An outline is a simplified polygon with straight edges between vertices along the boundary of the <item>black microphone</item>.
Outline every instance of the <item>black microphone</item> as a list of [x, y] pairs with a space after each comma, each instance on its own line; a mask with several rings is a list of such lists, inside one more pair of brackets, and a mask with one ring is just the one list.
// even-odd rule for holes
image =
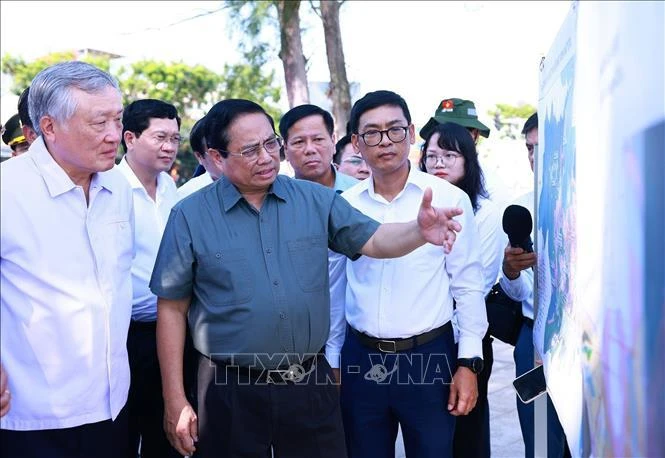
[[520, 247], [526, 252], [533, 252], [533, 243], [530, 236], [532, 231], [533, 225], [532, 218], [529, 210], [522, 206], [516, 205], [509, 205], [504, 212], [502, 223], [504, 231], [508, 236], [511, 247]]

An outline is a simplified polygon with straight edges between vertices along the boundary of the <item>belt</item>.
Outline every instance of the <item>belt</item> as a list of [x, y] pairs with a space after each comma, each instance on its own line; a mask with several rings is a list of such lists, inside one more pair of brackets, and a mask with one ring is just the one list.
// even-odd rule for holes
[[316, 369], [316, 360], [318, 355], [307, 360], [292, 364], [286, 368], [282, 369], [274, 369], [247, 367], [236, 366], [217, 360], [208, 358], [219, 367], [224, 368], [228, 374], [240, 375], [248, 378], [252, 383], [263, 384], [276, 384], [297, 383], [302, 381]]
[[418, 346], [426, 344], [447, 332], [452, 332], [452, 326], [450, 321], [439, 327], [419, 335], [406, 338], [388, 339], [382, 339], [373, 337], [363, 333], [349, 326], [351, 330], [358, 338], [361, 344], [372, 349], [387, 353], [395, 353], [410, 350]]

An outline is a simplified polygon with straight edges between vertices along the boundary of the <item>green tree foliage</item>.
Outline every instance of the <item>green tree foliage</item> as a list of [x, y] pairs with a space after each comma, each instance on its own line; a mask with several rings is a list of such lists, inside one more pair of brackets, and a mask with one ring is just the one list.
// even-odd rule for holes
[[166, 101], [175, 105], [181, 115], [187, 115], [194, 109], [199, 109], [209, 106], [220, 99], [220, 86], [224, 77], [211, 71], [202, 65], [190, 66], [181, 62], [169, 63], [152, 60], [142, 60], [120, 68], [117, 75], [123, 94], [124, 103], [127, 104], [134, 100], [146, 98], [152, 98]]
[[[257, 101], [272, 115], [278, 118], [281, 114], [277, 106], [280, 99], [280, 88], [274, 84], [275, 77], [274, 72], [265, 75], [261, 70], [265, 62], [264, 48], [258, 47], [247, 52], [245, 63], [225, 65], [223, 74], [218, 74], [201, 65], [191, 66], [181, 62], [165, 62], [153, 60], [141, 60], [110, 71], [110, 57], [88, 56], [81, 59], [113, 74], [119, 81], [125, 105], [140, 98], [154, 98], [173, 103], [177, 108], [183, 120], [205, 111], [218, 101], [227, 98], [243, 98]], [[8, 55], [3, 56], [1, 71], [13, 77], [12, 93], [18, 95], [30, 84], [35, 75], [45, 68], [56, 63], [73, 60], [78, 56], [73, 52], [51, 53], [41, 58], [28, 62], [21, 58]]]
[[[247, 51], [243, 63], [225, 65], [223, 74], [216, 73], [201, 65], [191, 66], [181, 62], [165, 62], [153, 60], [142, 60], [111, 70], [111, 56], [85, 56], [80, 59], [111, 73], [118, 79], [123, 96], [123, 104], [128, 104], [137, 99], [148, 98], [160, 99], [175, 105], [182, 119], [181, 132], [185, 140], [181, 146], [176, 163], [180, 169], [180, 174], [183, 179], [189, 178], [196, 164], [187, 138], [193, 123], [215, 103], [221, 100], [231, 98], [241, 98], [257, 101], [277, 121], [282, 114], [278, 107], [281, 92], [280, 87], [275, 85], [275, 73], [264, 74], [265, 54], [264, 49], [261, 45]], [[28, 62], [19, 57], [5, 55], [2, 60], [1, 72], [13, 77], [12, 93], [18, 95], [29, 85], [36, 74], [45, 68], [56, 63], [78, 59], [75, 52], [51, 53], [41, 58]]]
[[[29, 85], [34, 77], [42, 70], [53, 64], [77, 59], [77, 55], [73, 50], [64, 52], [52, 53], [33, 61], [27, 62], [22, 58], [5, 54], [2, 59], [1, 71], [5, 74], [11, 75], [13, 79], [13, 84], [10, 90], [16, 95], [20, 95], [23, 90]], [[110, 61], [108, 57], [103, 57], [92, 55], [87, 55], [80, 58], [84, 61], [96, 66], [101, 69], [108, 72], [110, 65]]]
[[494, 126], [501, 138], [509, 138], [514, 139], [519, 138], [524, 120], [536, 111], [535, 107], [529, 104], [514, 105], [498, 103], [494, 109], [488, 111], [494, 122]]
[[507, 119], [516, 118], [527, 119], [532, 113], [536, 112], [536, 108], [529, 104], [524, 104], [516, 106], [511, 105], [507, 104], [497, 103], [495, 109], [488, 111], [488, 114], [494, 118], [498, 114], [501, 119]]

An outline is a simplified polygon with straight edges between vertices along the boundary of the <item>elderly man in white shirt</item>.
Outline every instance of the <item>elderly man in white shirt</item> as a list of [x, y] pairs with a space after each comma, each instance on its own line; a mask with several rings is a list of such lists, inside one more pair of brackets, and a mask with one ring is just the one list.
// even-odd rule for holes
[[[335, 368], [341, 365], [341, 400], [348, 452], [351, 457], [393, 457], [398, 424], [402, 427], [407, 456], [427, 457], [450, 456], [456, 416], [465, 415], [474, 407], [477, 397], [477, 374], [482, 368], [482, 340], [487, 328], [479, 238], [468, 196], [458, 188], [445, 181], [411, 167], [408, 160], [409, 146], [414, 143], [415, 133], [406, 102], [398, 95], [388, 91], [376, 91], [366, 95], [355, 104], [351, 113], [352, 141], [372, 170], [371, 177], [341, 194], [355, 207], [382, 223], [413, 220], [425, 189], [430, 186], [433, 191], [433, 205], [444, 207], [461, 207], [465, 211], [458, 219], [462, 227], [451, 253], [446, 254], [438, 247], [427, 244], [400, 258], [381, 260], [363, 257], [355, 261], [331, 259], [331, 335], [326, 347], [326, 354]], [[460, 335], [458, 353], [454, 355], [454, 342], [451, 322], [454, 299], [457, 305]]]
[[205, 116], [195, 123], [190, 132], [190, 144], [192, 151], [200, 165], [205, 169], [205, 173], [192, 178], [177, 190], [179, 200], [183, 199], [193, 193], [211, 184], [222, 176], [221, 162], [221, 158], [216, 150], [208, 150], [205, 138]]
[[130, 381], [126, 342], [131, 310], [131, 270], [134, 226], [131, 190], [120, 173], [113, 168], [121, 135], [122, 100], [117, 82], [108, 74], [91, 65], [81, 62], [68, 62], [49, 67], [38, 74], [32, 82], [29, 97], [29, 111], [38, 137], [26, 154], [0, 165], [1, 206], [0, 245], [1, 318], [0, 349], [12, 399], [10, 411], [0, 419], [0, 455], [30, 457], [116, 457], [126, 453], [126, 417], [123, 413]]
[[163, 232], [172, 207], [178, 200], [175, 183], [168, 173], [175, 160], [180, 142], [180, 119], [174, 105], [156, 99], [143, 99], [132, 102], [124, 109], [122, 146], [126, 154], [116, 167], [126, 178], [133, 190], [136, 230], [136, 256], [132, 265], [133, 300], [132, 313], [127, 345], [130, 365], [131, 382], [127, 406], [129, 421], [129, 438], [130, 456], [135, 457], [140, 445], [140, 455], [144, 458], [181, 457], [170, 445], [163, 429], [163, 401], [161, 391], [161, 379], [156, 346], [157, 297], [150, 291], [149, 284]]

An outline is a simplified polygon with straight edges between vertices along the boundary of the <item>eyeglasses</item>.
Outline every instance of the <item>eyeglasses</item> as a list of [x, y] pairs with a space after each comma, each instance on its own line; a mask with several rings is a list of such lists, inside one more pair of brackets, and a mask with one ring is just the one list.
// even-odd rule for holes
[[454, 166], [457, 158], [462, 156], [456, 153], [451, 152], [447, 152], [440, 155], [432, 153], [427, 153], [425, 159], [426, 165], [432, 167], [436, 166], [439, 161], [446, 167], [450, 167]]
[[274, 154], [279, 152], [283, 145], [282, 137], [276, 136], [267, 140], [261, 144], [258, 144], [247, 147], [238, 152], [233, 152], [221, 150], [217, 150], [226, 153], [232, 156], [239, 156], [250, 162], [256, 160], [259, 156], [262, 148], [269, 154]]
[[164, 134], [157, 134], [150, 137], [152, 142], [157, 146], [163, 145], [167, 142], [176, 147], [180, 145], [181, 141], [181, 137], [179, 135], [175, 135], [170, 137]]
[[371, 147], [379, 145], [383, 139], [383, 135], [386, 134], [389, 140], [395, 143], [399, 143], [405, 140], [408, 128], [409, 127], [402, 127], [396, 126], [385, 130], [370, 130], [362, 134], [358, 134], [363, 140], [366, 145]]
[[344, 159], [342, 162], [350, 164], [354, 166], [360, 166], [360, 165], [365, 163], [365, 161], [363, 158], [357, 157], [349, 157], [351, 158]]

